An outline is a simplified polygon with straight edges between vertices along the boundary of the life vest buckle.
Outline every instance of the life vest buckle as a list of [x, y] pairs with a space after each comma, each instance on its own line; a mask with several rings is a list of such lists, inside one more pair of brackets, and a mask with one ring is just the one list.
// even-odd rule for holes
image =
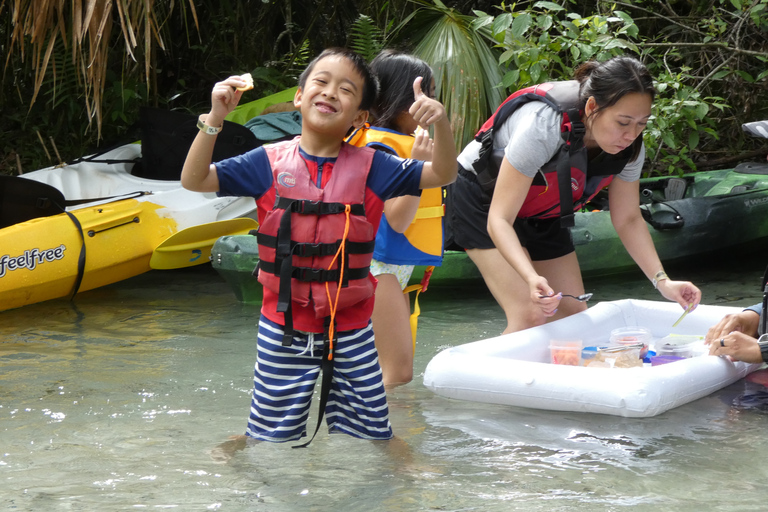
[[300, 257], [310, 257], [314, 256], [325, 255], [321, 248], [323, 244], [319, 243], [314, 244], [310, 243], [303, 243], [299, 244], [296, 244], [294, 253]]
[[298, 206], [295, 211], [300, 214], [311, 215], [316, 215], [320, 213], [320, 207], [321, 201], [316, 201], [305, 200], [294, 203]]
[[308, 282], [321, 282], [326, 280], [326, 271], [321, 269], [317, 269], [305, 267], [295, 268], [294, 277], [301, 281]]
[[583, 143], [583, 138], [586, 132], [586, 128], [584, 123], [579, 120], [571, 122], [571, 126], [570, 135], [568, 139], [570, 145], [571, 151], [579, 150]]

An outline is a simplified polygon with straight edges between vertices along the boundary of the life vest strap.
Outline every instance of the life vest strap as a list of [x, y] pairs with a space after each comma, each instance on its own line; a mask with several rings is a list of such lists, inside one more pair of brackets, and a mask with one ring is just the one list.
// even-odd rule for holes
[[413, 220], [434, 218], [439, 218], [444, 216], [444, 208], [441, 204], [440, 206], [424, 207], [418, 208], [416, 213]]
[[[343, 203], [303, 200], [284, 197], [277, 197], [275, 204], [275, 208], [305, 215], [323, 215], [340, 214], [345, 212], [347, 205]], [[350, 211], [351, 215], [365, 216], [365, 208], [364, 204], [351, 204]]]
[[331, 345], [330, 340], [326, 339], [323, 350], [323, 354], [321, 364], [321, 371], [322, 375], [318, 416], [315, 430], [311, 438], [306, 443], [292, 446], [292, 448], [305, 448], [313, 441], [321, 426], [330, 393], [333, 373], [333, 361], [331, 355]]
[[[340, 269], [319, 269], [308, 267], [292, 267], [289, 276], [294, 279], [305, 282], [338, 282], [341, 274]], [[344, 270], [344, 279], [346, 283], [350, 279], [363, 279], [367, 277], [369, 273], [369, 267], [361, 267], [357, 268], [348, 268]], [[271, 262], [259, 260], [259, 271], [279, 275], [278, 266], [275, 262]], [[280, 261], [280, 269], [284, 265], [286, 261], [290, 264], [290, 259], [286, 259]]]
[[[327, 256], [334, 255], [338, 250], [341, 245], [341, 239], [328, 243], [301, 243], [291, 240], [290, 243], [290, 253], [299, 257]], [[375, 240], [366, 242], [346, 242], [347, 252], [350, 254], [367, 254], [373, 252], [375, 245]], [[276, 249], [278, 245], [278, 237], [261, 233], [257, 233], [258, 245]]]

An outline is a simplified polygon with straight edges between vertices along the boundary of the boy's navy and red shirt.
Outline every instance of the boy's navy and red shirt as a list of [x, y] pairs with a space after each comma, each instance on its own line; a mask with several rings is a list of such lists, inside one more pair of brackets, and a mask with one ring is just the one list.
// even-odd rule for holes
[[[273, 208], [275, 200], [275, 189], [272, 185], [274, 174], [264, 147], [260, 147], [241, 155], [215, 163], [219, 182], [219, 196], [249, 196], [257, 199], [259, 224], [263, 222], [265, 214]], [[366, 216], [373, 226], [379, 226], [385, 201], [393, 197], [420, 194], [420, 183], [423, 161], [400, 158], [377, 150], [374, 155], [366, 185], [365, 202]], [[362, 328], [368, 325], [375, 301], [373, 296], [344, 311], [338, 318], [337, 330], [342, 331]], [[329, 182], [337, 158], [314, 157], [300, 149], [299, 153], [306, 163], [310, 174], [317, 187], [322, 188]], [[316, 319], [312, 308], [301, 308], [293, 304], [293, 325], [296, 330], [307, 332], [324, 332], [324, 318]], [[264, 287], [262, 314], [274, 322], [283, 324], [282, 313], [276, 312], [277, 296]]]

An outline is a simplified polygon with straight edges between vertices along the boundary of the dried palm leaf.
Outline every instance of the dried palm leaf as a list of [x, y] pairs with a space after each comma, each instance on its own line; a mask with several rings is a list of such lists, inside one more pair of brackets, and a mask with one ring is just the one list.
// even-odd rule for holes
[[[129, 56], [136, 62], [136, 49], [140, 50], [144, 58], [144, 81], [149, 85], [151, 81], [155, 47], [165, 48], [162, 36], [162, 24], [157, 20], [155, 0], [57, 0], [15, 0], [8, 4], [3, 0], [0, 4], [0, 15], [7, 6], [11, 13], [11, 35], [5, 63], [6, 70], [17, 58], [24, 63], [30, 54], [35, 75], [34, 88], [29, 107], [33, 106], [44, 86], [51, 84], [51, 94], [55, 95], [56, 77], [63, 74], [59, 69], [69, 66], [78, 70], [88, 118], [91, 124], [95, 118], [100, 138], [102, 123], [102, 100], [106, 79], [109, 50], [112, 40], [113, 8], [116, 8], [121, 29], [120, 33]], [[52, 58], [55, 48], [60, 42], [71, 47], [71, 60]], [[193, 16], [195, 27], [199, 30], [198, 19], [193, 0], [188, 0], [189, 11]], [[175, 4], [172, 0], [166, 8], [168, 16], [173, 11]], [[45, 80], [48, 72], [55, 78], [51, 81]]]

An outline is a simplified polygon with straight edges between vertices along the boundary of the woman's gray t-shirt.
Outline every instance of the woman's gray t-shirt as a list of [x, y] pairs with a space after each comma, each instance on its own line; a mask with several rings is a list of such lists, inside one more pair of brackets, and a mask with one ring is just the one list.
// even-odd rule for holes
[[[502, 125], [494, 134], [494, 148], [505, 148], [505, 157], [512, 166], [526, 176], [533, 178], [545, 164], [552, 159], [564, 142], [560, 135], [561, 115], [542, 101], [531, 101], [518, 108]], [[645, 156], [645, 149], [642, 145], [638, 159], [627, 164], [618, 176], [624, 181], [630, 182], [639, 180], [641, 174]], [[464, 149], [458, 157], [459, 163], [467, 170], [472, 171], [472, 164], [478, 159], [480, 143], [473, 139]]]

